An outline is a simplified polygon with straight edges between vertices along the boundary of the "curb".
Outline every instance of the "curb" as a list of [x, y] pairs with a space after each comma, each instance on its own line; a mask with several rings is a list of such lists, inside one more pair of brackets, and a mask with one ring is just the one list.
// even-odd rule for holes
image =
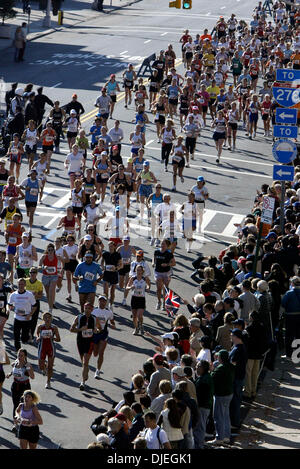
[[[71, 28], [78, 25], [79, 24], [87, 22], [92, 20], [96, 18], [93, 15], [92, 17], [81, 20], [69, 25], [63, 26], [57, 28], [53, 27], [53, 28], [43, 31], [35, 33], [32, 33], [33, 37], [31, 37], [27, 38], [27, 42], [31, 42], [37, 39], [44, 37], [53, 33], [62, 31], [66, 28]], [[92, 11], [109, 15], [115, 11], [117, 11], [134, 4], [142, 1], [144, 0], [134, 0], [121, 6], [116, 7], [112, 7], [112, 9], [105, 11], [106, 10], [100, 11], [94, 10]], [[12, 45], [11, 45], [1, 50], [7, 50], [13, 47]]]

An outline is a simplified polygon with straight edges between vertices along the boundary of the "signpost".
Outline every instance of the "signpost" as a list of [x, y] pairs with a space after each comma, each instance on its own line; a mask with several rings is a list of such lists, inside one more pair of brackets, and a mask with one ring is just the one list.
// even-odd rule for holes
[[286, 124], [290, 125], [297, 124], [297, 109], [293, 108], [276, 108], [276, 112], [275, 119], [276, 124]]
[[296, 157], [297, 153], [297, 148], [296, 144], [292, 141], [287, 139], [279, 139], [273, 144], [272, 151], [274, 157], [277, 162], [285, 164], [291, 163]]
[[297, 126], [279, 125], [274, 125], [273, 128], [273, 136], [277, 138], [291, 138], [296, 139], [298, 135], [298, 128]]
[[280, 106], [289, 108], [294, 106], [300, 102], [300, 89], [298, 88], [273, 87], [272, 86], [273, 95], [275, 100]]
[[276, 81], [291, 82], [298, 80], [300, 80], [300, 70], [292, 69], [277, 69], [276, 72]]
[[288, 181], [293, 181], [294, 177], [294, 166], [274, 165], [273, 168], [273, 180]]

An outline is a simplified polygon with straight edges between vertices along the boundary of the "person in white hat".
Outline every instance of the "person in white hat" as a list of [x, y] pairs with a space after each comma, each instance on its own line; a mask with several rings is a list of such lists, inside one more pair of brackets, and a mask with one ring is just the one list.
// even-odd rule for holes
[[77, 113], [75, 109], [71, 109], [70, 112], [70, 116], [66, 118], [65, 122], [67, 125], [67, 138], [70, 151], [71, 150], [73, 145], [74, 145], [78, 132], [80, 125], [79, 121], [77, 117]]

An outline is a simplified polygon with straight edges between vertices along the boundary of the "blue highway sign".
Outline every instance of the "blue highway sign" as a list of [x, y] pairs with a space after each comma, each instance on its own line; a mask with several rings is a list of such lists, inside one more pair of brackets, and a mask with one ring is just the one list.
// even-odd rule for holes
[[288, 181], [293, 181], [294, 179], [294, 166], [293, 166], [274, 165], [273, 168], [273, 180]]
[[300, 88], [292, 88], [276, 87], [272, 87], [273, 95], [275, 100], [280, 106], [289, 108], [299, 103], [300, 101]]
[[277, 69], [276, 72], [276, 81], [292, 82], [296, 80], [300, 80], [300, 70], [292, 69]]
[[276, 113], [275, 120], [277, 124], [288, 124], [292, 125], [297, 123], [297, 109], [281, 108], [276, 108]]
[[295, 143], [293, 141], [285, 139], [280, 139], [274, 143], [272, 148], [272, 152], [275, 159], [277, 161], [280, 163], [286, 164], [291, 162], [296, 158], [297, 154], [297, 147]]
[[296, 139], [298, 135], [298, 127], [296, 126], [278, 125], [274, 125], [273, 128], [273, 133], [274, 137], [281, 138], [291, 138]]

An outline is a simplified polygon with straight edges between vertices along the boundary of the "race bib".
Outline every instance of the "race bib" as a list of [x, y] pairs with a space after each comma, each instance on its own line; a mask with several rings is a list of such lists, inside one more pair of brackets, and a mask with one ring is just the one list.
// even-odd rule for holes
[[9, 243], [12, 244], [16, 244], [17, 242], [17, 238], [15, 237], [9, 237]]
[[159, 119], [160, 114], [158, 113], [156, 113], [155, 118], [155, 119]]
[[18, 377], [22, 377], [23, 373], [21, 369], [18, 369], [14, 368], [12, 373], [13, 373], [14, 376]]
[[180, 162], [182, 158], [179, 156], [174, 156], [173, 158], [173, 162], [174, 160], [177, 164], [178, 163]]
[[26, 268], [30, 266], [30, 260], [28, 259], [23, 259], [21, 263], [20, 262], [20, 267], [23, 268], [23, 267]]
[[131, 81], [127, 81], [126, 79], [125, 84], [127, 87], [128, 87], [132, 85], [132, 82]]
[[12, 148], [11, 151], [12, 156], [13, 155], [17, 155], [19, 151], [17, 148]]
[[105, 270], [108, 271], [114, 271], [115, 270], [115, 266], [113, 265], [106, 265]]
[[6, 219], [6, 224], [9, 225], [13, 224], [13, 220], [11, 219], [7, 220]]
[[45, 141], [48, 142], [52, 142], [53, 141], [53, 137], [50, 135], [46, 135], [45, 137]]
[[84, 275], [84, 279], [90, 281], [94, 281], [94, 274], [90, 272], [86, 272]]
[[105, 179], [108, 179], [109, 178], [109, 174], [107, 173], [101, 173], [101, 177]]
[[47, 338], [52, 338], [53, 334], [52, 330], [43, 330], [40, 335], [42, 336], [40, 337]]
[[38, 189], [34, 188], [31, 188], [30, 191], [30, 195], [35, 196], [39, 195], [38, 194]]
[[18, 315], [21, 316], [25, 316], [26, 314], [25, 310], [21, 309], [18, 309], [14, 312]]
[[206, 101], [202, 98], [199, 98], [199, 100], [200, 104], [204, 104], [205, 102]]
[[54, 274], [56, 272], [56, 268], [52, 266], [47, 266], [46, 269], [47, 274]]
[[135, 289], [134, 294], [134, 296], [141, 297], [143, 296], [143, 289]]
[[123, 258], [123, 263], [126, 265], [130, 264], [131, 259], [129, 258]]
[[107, 109], [105, 108], [100, 108], [100, 110], [99, 110], [101, 114], [103, 114], [107, 112]]
[[93, 187], [85, 187], [85, 193], [88, 194], [88, 195], [93, 193]]
[[87, 330], [83, 330], [82, 333], [82, 337], [85, 338], [91, 338], [93, 335], [93, 329], [85, 329]]

